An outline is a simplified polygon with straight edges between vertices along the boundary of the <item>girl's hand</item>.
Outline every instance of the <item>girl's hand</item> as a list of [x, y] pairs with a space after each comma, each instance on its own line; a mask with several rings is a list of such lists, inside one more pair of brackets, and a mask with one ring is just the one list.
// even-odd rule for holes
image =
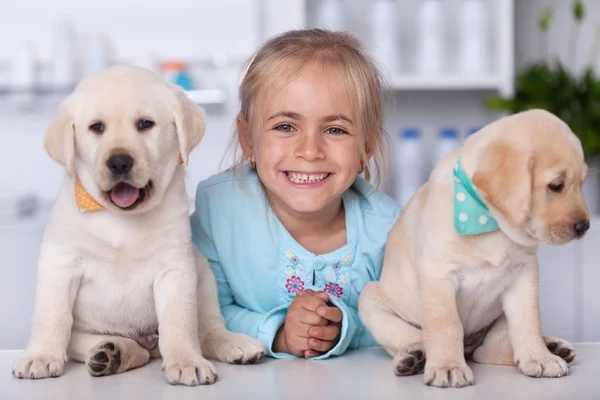
[[308, 332], [309, 336], [308, 344], [311, 349], [304, 351], [304, 356], [308, 358], [316, 357], [320, 354], [330, 351], [336, 344], [339, 339], [341, 329], [342, 313], [340, 309], [334, 306], [329, 306], [326, 304], [317, 309], [316, 313], [328, 321], [328, 325], [324, 326], [314, 326], [310, 327]]
[[309, 340], [319, 340], [312, 338], [309, 334], [309, 329], [316, 327], [324, 327], [328, 325], [328, 320], [324, 317], [316, 313], [318, 309], [324, 307], [328, 308], [326, 303], [329, 299], [327, 294], [310, 290], [297, 293], [288, 310], [285, 321], [277, 333], [273, 345], [275, 352], [288, 352], [296, 356], [304, 356], [306, 350], [310, 350]]

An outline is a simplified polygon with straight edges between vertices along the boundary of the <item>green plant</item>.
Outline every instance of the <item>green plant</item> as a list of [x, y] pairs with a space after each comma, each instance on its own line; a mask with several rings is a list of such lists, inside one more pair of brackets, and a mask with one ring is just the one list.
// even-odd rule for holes
[[[553, 8], [547, 8], [542, 13], [538, 21], [538, 27], [541, 32], [543, 40], [542, 46], [546, 49], [545, 59], [532, 64], [517, 73], [515, 80], [515, 90], [513, 96], [507, 97], [496, 95], [487, 98], [485, 102], [486, 109], [514, 113], [533, 108], [541, 108], [553, 113], [563, 120], [581, 140], [586, 160], [600, 157], [600, 77], [595, 73], [592, 65], [587, 65], [580, 74], [572, 73], [558, 57], [550, 62], [547, 49], [547, 35], [553, 20], [554, 12]], [[585, 16], [585, 8], [582, 1], [577, 0], [572, 3], [571, 11], [575, 22], [572, 28], [569, 41], [570, 49], [569, 59], [576, 65], [576, 47], [580, 25]], [[598, 47], [596, 42], [592, 50], [592, 59], [594, 62], [597, 55]]]

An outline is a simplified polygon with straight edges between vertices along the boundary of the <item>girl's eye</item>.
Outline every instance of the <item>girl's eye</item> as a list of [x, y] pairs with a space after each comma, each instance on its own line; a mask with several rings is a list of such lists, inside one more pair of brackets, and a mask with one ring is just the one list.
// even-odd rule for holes
[[340, 128], [334, 127], [326, 129], [326, 133], [328, 133], [334, 135], [340, 135], [347, 134], [348, 132]]
[[276, 125], [275, 129], [284, 132], [290, 132], [294, 131], [294, 128], [289, 124], [281, 124], [277, 126]]

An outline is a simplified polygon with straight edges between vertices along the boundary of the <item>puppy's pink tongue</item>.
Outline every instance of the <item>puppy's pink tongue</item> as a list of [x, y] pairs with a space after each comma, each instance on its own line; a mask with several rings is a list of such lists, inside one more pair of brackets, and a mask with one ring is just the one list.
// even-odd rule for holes
[[131, 206], [138, 199], [139, 193], [139, 189], [125, 183], [120, 183], [112, 188], [110, 195], [113, 202], [118, 206], [122, 208], [126, 208]]

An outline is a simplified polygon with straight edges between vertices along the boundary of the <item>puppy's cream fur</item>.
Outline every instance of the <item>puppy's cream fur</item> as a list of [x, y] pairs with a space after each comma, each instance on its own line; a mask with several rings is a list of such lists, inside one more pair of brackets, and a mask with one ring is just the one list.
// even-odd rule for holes
[[[366, 285], [360, 296], [359, 309], [364, 322], [375, 338], [395, 359], [394, 369], [398, 375], [410, 375], [424, 371], [426, 383], [435, 386], [462, 386], [474, 383], [473, 373], [465, 361], [465, 354], [480, 363], [515, 365], [527, 376], [561, 377], [568, 373], [567, 362], [548, 349], [570, 361], [576, 355], [573, 347], [564, 340], [542, 336], [538, 300], [538, 263], [536, 254], [539, 243], [560, 244], [575, 239], [574, 223], [589, 221], [589, 214], [581, 192], [581, 185], [587, 173], [580, 142], [564, 123], [552, 114], [539, 110], [533, 110], [500, 119], [470, 137], [462, 147], [439, 161], [427, 182], [415, 194], [390, 232], [380, 280]], [[491, 215], [497, 219], [500, 229], [491, 233], [463, 236], [456, 233], [453, 224], [453, 168], [461, 151], [464, 169], [489, 207]], [[561, 193], [552, 192], [549, 185], [564, 184]]]
[[[261, 343], [249, 337], [227, 331], [219, 308], [214, 278], [206, 260], [192, 244], [183, 166], [178, 165], [179, 155], [187, 163], [189, 153], [201, 139], [205, 130], [205, 115], [201, 108], [194, 105], [180, 89], [164, 81], [149, 70], [122, 66], [108, 68], [82, 82], [62, 104], [46, 135], [45, 146], [50, 156], [64, 166], [67, 173], [44, 234], [39, 261], [35, 303], [30, 340], [25, 351], [14, 364], [13, 374], [18, 377], [35, 379], [61, 375], [68, 356], [87, 365], [91, 374], [97, 376], [123, 372], [146, 364], [151, 357], [162, 356], [165, 378], [172, 384], [194, 385], [215, 382], [215, 367], [203, 357], [236, 363], [257, 362], [266, 353]], [[143, 187], [151, 180], [152, 185], [144, 201], [132, 210], [122, 210], [110, 201], [108, 192], [116, 181], [106, 164], [108, 156], [125, 151], [135, 159], [128, 180], [137, 187]], [[74, 192], [75, 177], [104, 209], [82, 213], [77, 208]], [[135, 124], [141, 119], [152, 120], [156, 125], [142, 132]], [[105, 129], [100, 135], [89, 128], [100, 120]]]

